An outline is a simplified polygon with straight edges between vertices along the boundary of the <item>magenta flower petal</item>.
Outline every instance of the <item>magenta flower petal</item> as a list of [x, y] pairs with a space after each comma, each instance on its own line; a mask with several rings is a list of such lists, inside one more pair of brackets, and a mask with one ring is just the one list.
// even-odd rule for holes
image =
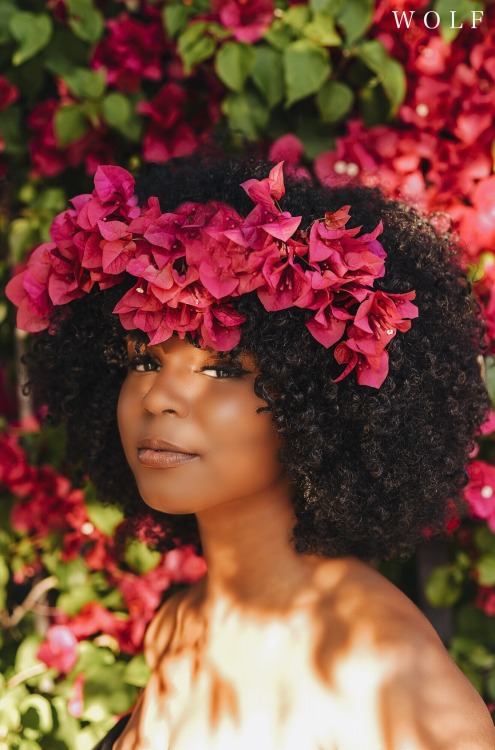
[[126, 201], [133, 196], [135, 184], [135, 180], [129, 172], [122, 167], [109, 165], [105, 166], [99, 166], [96, 171], [94, 181], [96, 194], [100, 200], [104, 202], [117, 201]]

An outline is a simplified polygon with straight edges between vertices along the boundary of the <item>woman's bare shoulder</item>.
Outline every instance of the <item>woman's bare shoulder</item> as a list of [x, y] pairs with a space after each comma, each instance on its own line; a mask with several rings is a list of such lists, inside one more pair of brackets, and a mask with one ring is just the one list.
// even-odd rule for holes
[[181, 613], [193, 606], [198, 594], [200, 584], [196, 584], [180, 590], [171, 596], [159, 607], [147, 628], [144, 639], [144, 655], [149, 667], [153, 670], [169, 647], [177, 633], [181, 618]]
[[[453, 660], [429, 621], [409, 598], [375, 569], [357, 560], [350, 560], [348, 569], [333, 594], [334, 612], [329, 612], [325, 630], [329, 631], [328, 639], [339, 651], [334, 656], [330, 678], [352, 714], [359, 709], [357, 702], [362, 701], [364, 711], [368, 710], [370, 717], [379, 717], [380, 726], [374, 728], [383, 737], [383, 747], [406, 748], [413, 750], [495, 750], [495, 729], [488, 711], [481, 697]], [[335, 642], [335, 621], [340, 640]]]

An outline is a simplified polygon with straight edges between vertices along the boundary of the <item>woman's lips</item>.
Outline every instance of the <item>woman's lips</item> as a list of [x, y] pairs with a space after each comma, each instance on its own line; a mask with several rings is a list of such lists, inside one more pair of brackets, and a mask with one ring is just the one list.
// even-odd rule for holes
[[165, 440], [153, 438], [146, 438], [139, 441], [137, 455], [139, 463], [144, 466], [152, 468], [173, 468], [189, 462], [199, 457], [198, 454], [191, 453]]
[[150, 468], [170, 468], [178, 466], [198, 458], [198, 455], [173, 452], [169, 451], [157, 451], [150, 449], [139, 449], [137, 454], [139, 463]]

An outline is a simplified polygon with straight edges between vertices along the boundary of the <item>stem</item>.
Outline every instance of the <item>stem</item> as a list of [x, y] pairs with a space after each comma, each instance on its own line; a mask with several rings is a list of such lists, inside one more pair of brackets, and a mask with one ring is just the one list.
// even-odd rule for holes
[[23, 682], [32, 677], [41, 674], [47, 670], [46, 664], [40, 663], [31, 666], [23, 670], [15, 675], [5, 684], [8, 689], [12, 689]]
[[13, 627], [19, 623], [28, 611], [31, 611], [35, 605], [39, 603], [39, 600], [43, 598], [47, 591], [57, 586], [58, 582], [57, 577], [53, 575], [39, 581], [34, 586], [21, 604], [16, 607], [10, 616], [5, 612], [0, 614], [0, 622], [4, 628], [8, 628]]

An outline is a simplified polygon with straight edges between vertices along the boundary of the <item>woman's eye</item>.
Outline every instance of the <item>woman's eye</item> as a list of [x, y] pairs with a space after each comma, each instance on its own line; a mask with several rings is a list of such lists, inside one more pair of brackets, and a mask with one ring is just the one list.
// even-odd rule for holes
[[158, 370], [161, 366], [159, 362], [151, 357], [140, 357], [132, 359], [129, 363], [129, 369], [138, 372], [149, 372]]
[[248, 372], [239, 367], [213, 366], [206, 366], [201, 369], [202, 373], [210, 377], [215, 378], [231, 378], [240, 377]]

